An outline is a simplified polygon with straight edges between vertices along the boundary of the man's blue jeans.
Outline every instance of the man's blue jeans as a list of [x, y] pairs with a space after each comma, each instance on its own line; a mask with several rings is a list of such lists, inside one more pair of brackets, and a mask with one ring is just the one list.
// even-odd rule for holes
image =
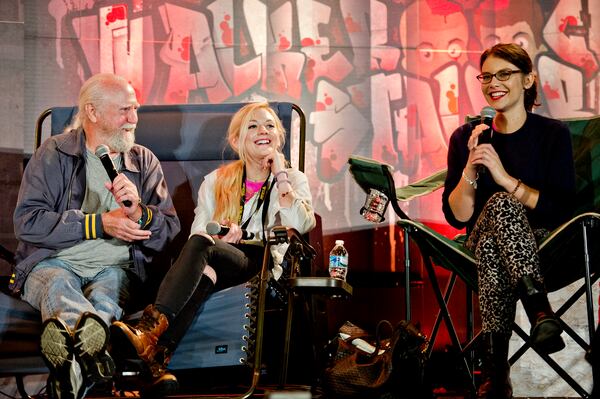
[[130, 280], [126, 271], [118, 267], [107, 267], [91, 278], [82, 278], [73, 272], [68, 263], [55, 258], [48, 258], [37, 264], [28, 276], [24, 286], [23, 299], [41, 312], [42, 321], [52, 317], [57, 317], [61, 319], [73, 330], [80, 316], [85, 312], [96, 313], [109, 326], [115, 320], [120, 319], [123, 313], [123, 307], [130, 295], [129, 288]]

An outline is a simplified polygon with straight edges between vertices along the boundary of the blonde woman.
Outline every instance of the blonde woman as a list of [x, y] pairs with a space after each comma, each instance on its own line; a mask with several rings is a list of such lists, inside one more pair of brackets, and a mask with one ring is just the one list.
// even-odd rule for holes
[[[238, 160], [223, 166], [207, 175], [199, 190], [198, 201], [190, 236], [179, 257], [166, 276], [159, 289], [155, 303], [146, 308], [140, 322], [134, 327], [121, 322], [112, 323], [113, 341], [135, 349], [137, 354], [148, 366], [152, 375], [148, 388], [154, 396], [166, 395], [177, 389], [177, 380], [166, 369], [170, 356], [184, 335], [201, 305], [212, 292], [242, 283], [258, 272], [261, 266], [263, 250], [261, 246], [244, 244], [243, 231], [253, 234], [252, 240], [264, 240], [271, 227], [278, 225], [294, 228], [303, 234], [311, 230], [316, 224], [307, 177], [302, 172], [288, 167], [282, 151], [285, 133], [280, 120], [267, 103], [248, 103], [234, 115], [228, 130], [228, 142], [239, 156]], [[212, 220], [229, 228], [223, 235], [208, 235], [206, 227]]]

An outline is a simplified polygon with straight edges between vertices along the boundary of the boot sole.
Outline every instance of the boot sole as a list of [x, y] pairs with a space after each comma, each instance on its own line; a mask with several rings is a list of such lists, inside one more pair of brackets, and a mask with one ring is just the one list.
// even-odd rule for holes
[[171, 379], [160, 381], [148, 386], [140, 391], [140, 397], [148, 399], [162, 398], [169, 395], [176, 393], [178, 391], [179, 387], [178, 381], [175, 378]]
[[74, 347], [77, 354], [86, 367], [86, 376], [93, 382], [109, 381], [115, 373], [115, 366], [114, 362], [106, 350], [109, 340], [109, 331], [105, 324], [100, 317], [92, 313], [86, 312], [80, 318], [75, 329], [74, 336]]
[[537, 324], [530, 334], [532, 343], [535, 348], [541, 352], [547, 354], [552, 354], [565, 348], [565, 344], [561, 336], [563, 329], [559, 322], [553, 319], [549, 319]]
[[40, 349], [43, 357], [51, 373], [55, 373], [67, 363], [73, 355], [73, 341], [68, 327], [63, 323], [57, 319], [47, 319], [43, 326], [40, 343]]
[[74, 352], [73, 339], [68, 327], [60, 320], [52, 317], [44, 322], [41, 336], [40, 345], [41, 354], [50, 372], [48, 384], [52, 390], [52, 394], [57, 398], [66, 399], [77, 399], [83, 397], [85, 393], [85, 385], [81, 373], [81, 369]]

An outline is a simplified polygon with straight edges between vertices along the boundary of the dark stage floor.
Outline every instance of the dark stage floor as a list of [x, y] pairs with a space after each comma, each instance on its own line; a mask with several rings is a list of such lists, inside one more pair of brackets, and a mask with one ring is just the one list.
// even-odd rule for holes
[[[205, 386], [201, 388], [196, 388], [182, 380], [183, 384], [181, 391], [176, 395], [167, 397], [172, 399], [191, 398], [239, 398], [243, 397], [254, 398], [281, 399], [335, 399], [335, 396], [327, 396], [318, 389], [312, 389], [307, 385], [287, 384], [283, 386], [276, 384], [260, 384], [250, 396], [244, 396], [248, 388], [244, 386], [237, 386], [222, 387], [210, 389]], [[446, 387], [439, 385], [425, 398], [432, 399], [468, 399], [472, 398], [467, 388], [454, 386]], [[101, 387], [97, 386], [87, 396], [88, 398], [101, 399], [128, 398], [140, 398], [139, 392], [133, 389], [116, 392], [108, 387]], [[380, 399], [419, 399], [421, 396], [401, 390], [398, 395], [378, 397]], [[28, 391], [32, 398], [44, 399], [48, 397], [43, 387], [36, 388], [28, 384]], [[7, 385], [3, 384], [0, 388], [0, 395], [9, 398], [19, 398], [18, 392], [10, 392]], [[535, 397], [516, 397], [513, 399], [543, 399]], [[207, 381], [201, 383], [198, 378], [199, 385], [206, 385]], [[365, 399], [376, 399], [366, 396]], [[39, 376], [40, 382], [44, 376]], [[557, 398], [545, 398], [549, 399], [559, 399]]]
[[[321, 388], [310, 388], [314, 383], [316, 370], [312, 370], [308, 367], [291, 363], [287, 384], [280, 385], [278, 367], [272, 367], [270, 374], [267, 367], [259, 377], [257, 386], [249, 396], [244, 396], [251, 384], [250, 368], [232, 367], [209, 371], [205, 370], [193, 370], [176, 373], [180, 382], [181, 388], [177, 395], [170, 396], [170, 398], [239, 398], [244, 397], [278, 399], [331, 399], [336, 397], [326, 395]], [[447, 353], [438, 353], [434, 352], [426, 367], [425, 380], [425, 389], [423, 394], [416, 394], [411, 380], [403, 381], [396, 395], [370, 397], [365, 395], [365, 399], [417, 399], [421, 398], [434, 399], [469, 399], [473, 397], [469, 388], [472, 384], [453, 356]], [[116, 382], [120, 389], [116, 391], [112, 385], [96, 386], [89, 393], [87, 397], [96, 399], [121, 397], [130, 398], [139, 398], [139, 381], [133, 378]], [[26, 388], [31, 398], [48, 398], [45, 389], [45, 376], [36, 376], [36, 381], [26, 381]], [[11, 398], [21, 397], [15, 390], [13, 381], [0, 382], [0, 396]], [[475, 372], [475, 384], [478, 383], [479, 373]], [[513, 386], [519, 382], [513, 380]]]

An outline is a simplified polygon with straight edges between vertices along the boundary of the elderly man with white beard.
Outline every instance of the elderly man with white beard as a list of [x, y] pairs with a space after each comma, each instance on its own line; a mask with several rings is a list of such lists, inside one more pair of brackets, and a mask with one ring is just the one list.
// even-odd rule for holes
[[[30, 159], [24, 172], [14, 216], [15, 231], [19, 242], [15, 269], [10, 289], [41, 312], [43, 327], [40, 344], [42, 355], [50, 371], [50, 388], [55, 398], [82, 398], [94, 383], [111, 379], [116, 367], [107, 350], [109, 325], [122, 317], [124, 305], [133, 296], [132, 289], [147, 277], [146, 266], [178, 233], [180, 226], [158, 159], [150, 150], [135, 143], [138, 103], [134, 89], [124, 78], [113, 74], [96, 74], [84, 83], [79, 93], [78, 112], [72, 124], [61, 134], [48, 138]], [[111, 177], [96, 153], [99, 147], [107, 151], [118, 173]]]

